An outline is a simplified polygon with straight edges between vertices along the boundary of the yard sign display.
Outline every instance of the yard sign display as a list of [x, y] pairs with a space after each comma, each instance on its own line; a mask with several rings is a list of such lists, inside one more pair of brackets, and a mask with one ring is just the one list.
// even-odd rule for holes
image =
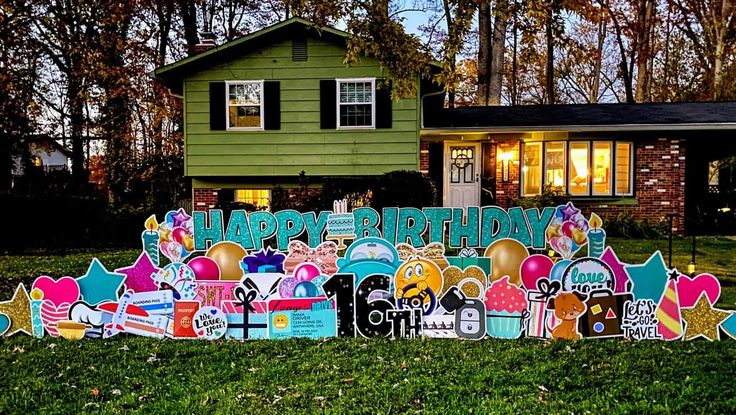
[[67, 339], [104, 338], [122, 334], [175, 339], [235, 339], [240, 340], [331, 337], [454, 338], [477, 340], [487, 337], [510, 339], [525, 337], [542, 339], [627, 338], [638, 340], [719, 340], [722, 332], [736, 337], [735, 313], [714, 308], [722, 289], [713, 275], [682, 276], [676, 269], [668, 269], [659, 251], [642, 264], [623, 264], [607, 242], [601, 218], [593, 213], [587, 217], [571, 203], [548, 209], [501, 208], [494, 206], [458, 208], [387, 208], [380, 212], [363, 206], [350, 210], [345, 201], [335, 201], [333, 211], [300, 213], [294, 210], [245, 212], [234, 210], [226, 221], [222, 211], [170, 211], [159, 221], [154, 214], [146, 220], [141, 236], [141, 253], [132, 265], [111, 271], [95, 257], [83, 276], [39, 276], [29, 289], [20, 283], [11, 299], [0, 303], [0, 332], [6, 335], [59, 336]]

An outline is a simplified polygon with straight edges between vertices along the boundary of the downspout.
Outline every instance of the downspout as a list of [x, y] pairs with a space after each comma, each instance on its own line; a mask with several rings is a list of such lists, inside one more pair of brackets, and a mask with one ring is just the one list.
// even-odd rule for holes
[[445, 92], [447, 91], [443, 88], [442, 90], [435, 92], [426, 94], [421, 97], [420, 119], [420, 128], [423, 129], [425, 128], [424, 121], [424, 100], [425, 98], [447, 93]]

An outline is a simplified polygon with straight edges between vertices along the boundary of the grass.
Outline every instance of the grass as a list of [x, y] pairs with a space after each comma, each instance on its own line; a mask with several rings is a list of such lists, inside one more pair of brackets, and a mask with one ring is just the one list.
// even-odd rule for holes
[[[487, 339], [479, 342], [434, 339], [428, 340], [345, 339], [224, 342], [157, 340], [120, 336], [109, 340], [73, 342], [49, 338], [37, 340], [21, 335], [0, 340], [0, 413], [75, 413], [89, 411], [108, 413], [138, 412], [147, 413], [316, 413], [586, 413], [736, 413], [736, 391], [732, 385], [736, 374], [736, 349], [733, 342], [628, 342], [621, 340], [584, 340], [577, 343]], [[78, 252], [64, 257], [39, 255], [0, 257], [0, 298], [9, 298], [19, 280], [28, 283], [40, 274], [78, 276], [84, 273], [92, 256], [97, 255], [109, 269], [130, 264], [138, 253], [131, 251]], [[722, 308], [736, 308], [736, 242], [719, 238], [698, 239], [698, 271], [715, 273], [723, 283]], [[644, 261], [656, 249], [661, 249], [667, 259], [667, 241], [610, 240], [623, 261]], [[674, 240], [674, 265], [683, 270], [689, 261], [690, 240]]]

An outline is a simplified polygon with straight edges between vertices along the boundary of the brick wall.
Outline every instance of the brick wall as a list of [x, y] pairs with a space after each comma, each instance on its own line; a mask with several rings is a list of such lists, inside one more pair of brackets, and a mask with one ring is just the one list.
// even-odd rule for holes
[[635, 196], [637, 200], [637, 204], [633, 206], [621, 206], [602, 203], [585, 206], [587, 211], [593, 210], [602, 216], [614, 217], [625, 209], [637, 218], [646, 219], [652, 222], [666, 221], [669, 214], [674, 214], [673, 231], [677, 234], [685, 234], [685, 170], [686, 158], [684, 140], [660, 138], [651, 141], [637, 142], [635, 146]]
[[199, 188], [193, 188], [192, 190], [193, 194], [192, 203], [193, 210], [200, 211], [207, 211], [215, 207], [218, 203], [219, 189]]
[[[520, 141], [506, 141], [498, 143], [496, 151], [497, 158], [496, 169], [496, 205], [507, 208], [512, 206], [514, 199], [519, 197], [520, 193]], [[508, 153], [512, 153], [511, 160], [508, 161], [509, 173], [507, 182], [503, 181], [503, 162], [500, 158], [503, 153]]]
[[[612, 218], [625, 210], [637, 218], [656, 223], [666, 221], [669, 214], [674, 214], [673, 231], [677, 234], [685, 234], [685, 151], [684, 140], [660, 138], [635, 143], [635, 191], [636, 205], [624, 205], [601, 202], [593, 203], [589, 201], [572, 199], [577, 207], [581, 208], [587, 217], [592, 210], [603, 217]], [[513, 207], [513, 200], [520, 195], [520, 165], [519, 161], [520, 145], [518, 141], [506, 141], [498, 144], [498, 155], [509, 151], [514, 155], [509, 163], [509, 181], [504, 183], [502, 179], [502, 163], [499, 158], [496, 168], [496, 204], [505, 208]]]
[[426, 141], [422, 141], [420, 144], [420, 164], [419, 168], [421, 173], [425, 174], [429, 174], [429, 166], [430, 162], [429, 157], [429, 151], [430, 143]]

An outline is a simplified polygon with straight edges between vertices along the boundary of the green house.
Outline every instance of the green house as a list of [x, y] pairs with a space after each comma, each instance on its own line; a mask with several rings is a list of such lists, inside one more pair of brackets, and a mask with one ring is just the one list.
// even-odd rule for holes
[[420, 107], [418, 99], [391, 100], [390, 91], [382, 87], [383, 72], [377, 60], [367, 57], [350, 66], [343, 63], [348, 35], [344, 32], [330, 28], [317, 29], [305, 20], [294, 18], [155, 70], [155, 78], [184, 101], [184, 134], [185, 174], [192, 179], [195, 209], [209, 208], [224, 196], [256, 205], [266, 205], [273, 187], [294, 188], [302, 171], [316, 184], [324, 177], [376, 175], [395, 170], [417, 170], [419, 166], [419, 133]]
[[318, 28], [296, 17], [156, 70], [154, 78], [184, 100], [185, 173], [192, 181], [194, 210], [206, 210], [229, 201], [269, 206], [273, 188], [296, 189], [303, 170], [318, 193], [320, 183], [330, 176], [362, 177], [397, 170], [417, 170], [431, 178], [438, 190], [438, 205], [451, 206], [497, 205], [510, 208], [522, 199], [540, 196], [548, 189], [563, 193], [587, 214], [594, 210], [605, 218], [633, 216], [653, 222], [670, 222], [675, 233], [684, 233], [686, 227], [701, 230], [708, 225], [722, 232], [724, 221], [716, 215], [736, 209], [732, 181], [712, 170], [712, 161], [736, 155], [736, 102], [710, 102], [443, 108], [442, 89], [418, 78], [418, 98], [391, 101], [380, 64], [369, 56], [350, 66], [343, 63], [349, 34], [332, 28]]

